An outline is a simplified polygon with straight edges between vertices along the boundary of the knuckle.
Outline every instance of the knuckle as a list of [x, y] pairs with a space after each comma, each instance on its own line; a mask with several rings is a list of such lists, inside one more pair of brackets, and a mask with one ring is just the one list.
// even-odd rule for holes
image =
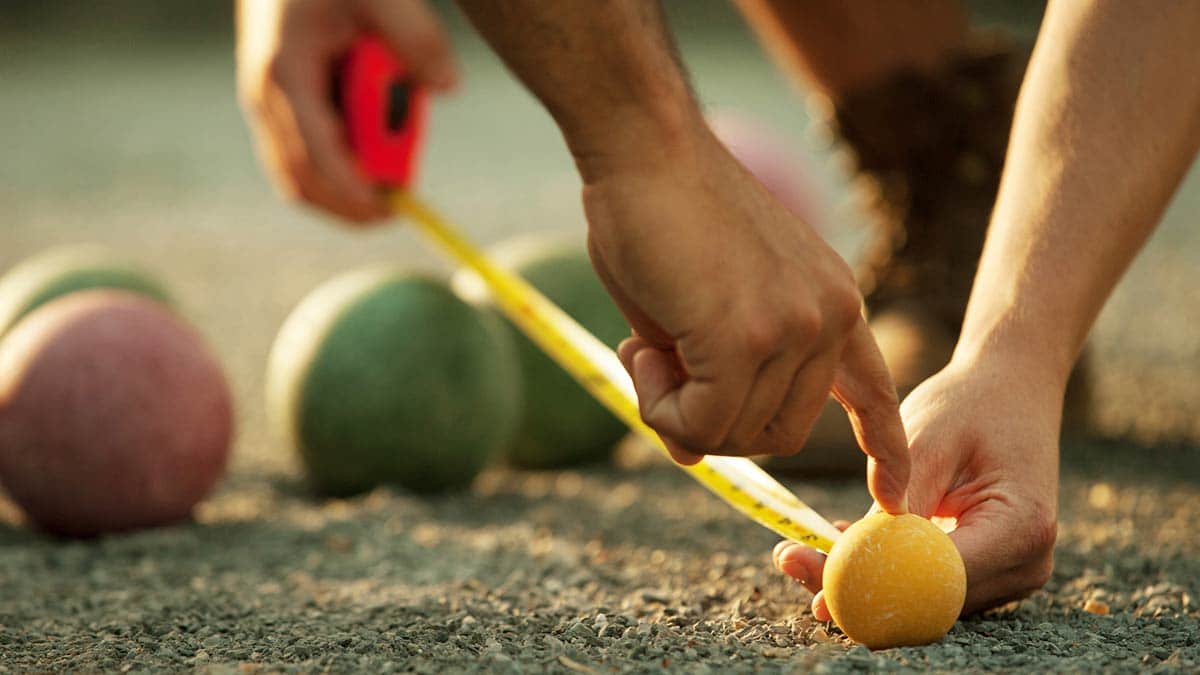
[[684, 430], [680, 435], [681, 444], [698, 452], [709, 454], [730, 454], [721, 450], [725, 444], [718, 433], [708, 429], [695, 429], [693, 430]]
[[830, 307], [830, 317], [842, 334], [848, 333], [854, 328], [861, 317], [862, 307], [862, 296], [851, 278], [836, 284], [831, 294]]
[[813, 307], [797, 303], [786, 316], [790, 327], [790, 333], [798, 342], [807, 342], [817, 337], [821, 333], [823, 321], [819, 312]]
[[703, 423], [689, 423], [677, 434], [679, 442], [686, 447], [699, 452], [717, 454], [728, 454], [721, 451], [726, 444], [725, 435], [720, 425], [714, 420], [708, 420]]
[[781, 410], [778, 416], [766, 425], [754, 442], [754, 454], [767, 455], [777, 457], [787, 457], [797, 454], [802, 448], [808, 437], [811, 425], [805, 423], [806, 413], [802, 411], [790, 410]]
[[886, 377], [873, 380], [870, 386], [872, 400], [876, 401], [877, 410], [881, 412], [886, 411], [888, 415], [893, 415], [899, 409], [899, 398], [898, 393], [890, 378]]
[[886, 421], [894, 416], [899, 406], [898, 394], [889, 382], [873, 382], [861, 385], [869, 389], [859, 403], [855, 405], [854, 413], [862, 424], [867, 427], [872, 428], [878, 424]]
[[262, 89], [273, 87], [283, 88], [290, 80], [291, 69], [288, 60], [279, 53], [275, 53], [265, 61], [259, 75], [257, 86]]
[[798, 453], [803, 449], [807, 442], [811, 432], [807, 429], [792, 429], [790, 430], [783, 430], [773, 434], [772, 443], [770, 454], [781, 457], [786, 457], [794, 455]]
[[741, 337], [741, 348], [749, 355], [756, 358], [764, 358], [774, 353], [783, 339], [784, 330], [781, 322], [773, 319], [759, 319], [745, 323]]
[[1045, 507], [1039, 507], [1035, 511], [1030, 523], [1029, 541], [1032, 554], [1039, 556], [1048, 556], [1052, 554], [1057, 537], [1057, 522], [1052, 509]]
[[837, 322], [837, 327], [843, 335], [848, 335], [854, 330], [857, 324], [862, 319], [862, 305], [861, 298], [857, 296], [850, 301], [839, 303], [839, 307], [835, 310], [835, 315]]
[[448, 58], [450, 49], [444, 35], [434, 25], [430, 27], [415, 31], [406, 37], [407, 46], [410, 53], [424, 65], [431, 65]]
[[722, 456], [734, 457], [747, 456], [751, 453], [744, 449], [744, 446], [738, 443], [722, 443], [719, 447], [707, 451], [707, 454]]
[[747, 438], [743, 437], [734, 439], [730, 438], [725, 439], [716, 449], [711, 451], [714, 454], [729, 456], [747, 456], [753, 454], [758, 454], [755, 448], [755, 438]]
[[713, 452], [722, 445], [723, 439], [716, 427], [712, 425], [700, 425], [693, 423], [681, 423], [672, 416], [666, 414], [654, 406], [647, 406], [642, 408], [642, 418], [645, 423], [661, 435], [690, 450], [699, 453], [708, 453]]

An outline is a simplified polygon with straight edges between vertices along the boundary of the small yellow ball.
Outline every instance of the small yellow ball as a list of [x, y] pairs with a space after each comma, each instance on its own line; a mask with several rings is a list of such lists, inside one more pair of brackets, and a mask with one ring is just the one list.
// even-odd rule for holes
[[872, 649], [928, 644], [941, 639], [954, 624], [964, 605], [966, 589], [966, 574], [962, 558], [948, 535], [928, 520], [912, 514], [896, 516], [880, 513], [867, 517], [848, 528], [835, 544], [827, 559], [823, 576], [824, 597], [834, 621], [851, 639]]

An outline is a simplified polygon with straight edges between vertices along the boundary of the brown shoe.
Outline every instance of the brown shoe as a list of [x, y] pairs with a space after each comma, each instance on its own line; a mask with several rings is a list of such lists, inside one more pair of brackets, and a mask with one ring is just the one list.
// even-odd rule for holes
[[[960, 330], [1001, 174], [1015, 101], [1028, 52], [1012, 44], [990, 39], [949, 60], [938, 73], [899, 72], [879, 83], [848, 96], [820, 117], [852, 152], [858, 170], [853, 185], [873, 219], [877, 234], [857, 272], [870, 324], [894, 378], [900, 398], [947, 363]], [[801, 453], [769, 465], [807, 475], [860, 473], [865, 463], [842, 409], [831, 400]], [[1082, 357], [1073, 377], [1064, 419], [1076, 424], [1085, 419], [1088, 406], [1086, 362]]]

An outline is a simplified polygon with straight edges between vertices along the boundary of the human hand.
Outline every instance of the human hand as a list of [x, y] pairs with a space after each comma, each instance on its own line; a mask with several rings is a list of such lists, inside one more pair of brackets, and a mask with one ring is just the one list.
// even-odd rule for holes
[[459, 76], [448, 41], [436, 17], [423, 0], [240, 0], [238, 4], [237, 73], [239, 96], [254, 135], [260, 158], [279, 192], [290, 199], [302, 201], [355, 222], [364, 222], [388, 216], [388, 205], [367, 178], [358, 172], [332, 97], [331, 80], [336, 64], [364, 31], [378, 34], [404, 61], [419, 82], [434, 92], [454, 88]]
[[[909, 509], [920, 516], [954, 519], [957, 528], [949, 534], [964, 558], [968, 581], [964, 615], [1027, 596], [1048, 580], [1053, 568], [1058, 482], [1059, 431], [1064, 385], [1058, 377], [1033, 365], [1021, 365], [1020, 359], [971, 358], [954, 362], [914, 390], [901, 407], [910, 442], [912, 473], [908, 489]], [[819, 620], [831, 619], [820, 590], [825, 556], [810, 548], [791, 542], [781, 542], [774, 551], [775, 567], [800, 581], [815, 594], [812, 611]]]
[[619, 347], [619, 355], [634, 380], [644, 421], [661, 435], [676, 462], [692, 465], [703, 455], [791, 454], [798, 451], [831, 392], [849, 411], [862, 447], [870, 455], [869, 484], [875, 497], [889, 512], [903, 512], [908, 470], [907, 447], [895, 392], [879, 352], [860, 314], [861, 298], [849, 267], [813, 230], [776, 202], [705, 129], [696, 128], [687, 142], [640, 155], [646, 160], [601, 170], [584, 167], [584, 203], [589, 223], [589, 244], [596, 269], [636, 332]]

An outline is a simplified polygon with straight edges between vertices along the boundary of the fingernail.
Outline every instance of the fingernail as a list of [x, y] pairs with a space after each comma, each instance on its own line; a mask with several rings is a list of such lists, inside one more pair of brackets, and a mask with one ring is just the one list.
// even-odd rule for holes
[[782, 540], [776, 544], [773, 550], [772, 559], [774, 565], [778, 570], [780, 566], [780, 558], [783, 552], [789, 548], [792, 542], [788, 540]]
[[828, 610], [826, 602], [824, 601], [823, 594], [819, 594], [813, 598], [812, 609], [815, 618], [819, 621], [825, 622], [830, 621], [832, 617]]

